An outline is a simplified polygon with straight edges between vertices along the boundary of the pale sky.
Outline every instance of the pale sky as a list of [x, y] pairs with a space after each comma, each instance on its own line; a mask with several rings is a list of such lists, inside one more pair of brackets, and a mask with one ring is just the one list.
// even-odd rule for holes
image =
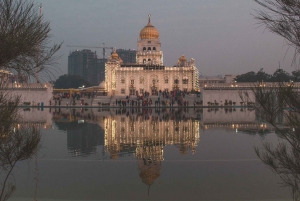
[[[126, 49], [137, 49], [137, 41], [140, 31], [147, 23], [149, 14], [151, 14], [151, 23], [158, 29], [164, 55], [164, 65], [173, 66], [181, 55], [185, 55], [187, 59], [194, 58], [201, 75], [207, 76], [231, 74], [240, 74], [252, 71], [256, 72], [262, 68], [268, 73], [273, 73], [278, 67], [280, 62], [282, 68], [288, 72], [295, 70], [292, 66], [293, 49], [288, 50], [283, 38], [271, 33], [263, 27], [259, 27], [258, 22], [254, 19], [255, 9], [262, 8], [252, 0], [134, 0], [34, 0], [37, 4], [42, 3], [45, 19], [50, 21], [52, 41], [57, 43], [64, 41], [63, 48], [57, 53], [62, 56], [57, 65], [61, 70], [57, 73], [57, 76], [67, 73], [68, 57], [70, 51], [77, 50], [65, 46], [70, 45], [101, 46], [103, 42], [108, 46]], [[97, 52], [98, 56], [102, 59], [102, 49], [90, 49]]]

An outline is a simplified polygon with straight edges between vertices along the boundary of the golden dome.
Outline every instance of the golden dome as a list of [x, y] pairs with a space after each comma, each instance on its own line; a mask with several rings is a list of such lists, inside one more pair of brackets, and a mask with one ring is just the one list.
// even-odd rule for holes
[[180, 62], [185, 62], [187, 60], [185, 56], [183, 54], [179, 59]]
[[116, 50], [114, 50], [114, 51], [111, 55], [112, 59], [118, 59], [119, 57], [117, 53], [116, 54]]
[[157, 29], [151, 24], [150, 19], [150, 15], [148, 15], [149, 19], [148, 17], [148, 23], [140, 32], [140, 38], [143, 39], [157, 39], [159, 37], [159, 33]]

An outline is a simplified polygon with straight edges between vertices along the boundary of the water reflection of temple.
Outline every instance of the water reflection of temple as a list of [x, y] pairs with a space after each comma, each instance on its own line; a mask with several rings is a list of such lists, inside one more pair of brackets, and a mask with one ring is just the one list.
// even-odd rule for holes
[[160, 175], [161, 163], [164, 160], [163, 151], [164, 146], [169, 145], [174, 145], [179, 148], [180, 154], [185, 155], [189, 150], [193, 153], [195, 153], [195, 149], [200, 139], [199, 120], [186, 116], [183, 119], [182, 113], [172, 114], [174, 113], [165, 113], [163, 118], [162, 114], [157, 114], [149, 115], [147, 110], [145, 113], [135, 114], [136, 115], [128, 114], [106, 117], [103, 120], [103, 125], [105, 136], [104, 142], [106, 151], [110, 154], [111, 158], [115, 160], [120, 156], [127, 153], [134, 153], [138, 161], [138, 165], [139, 175], [142, 180], [148, 187], [148, 193], [151, 186]]
[[103, 125], [105, 136], [105, 149], [110, 153], [111, 157], [115, 159], [124, 153], [133, 152], [136, 154], [137, 158], [148, 158], [154, 162], [163, 160], [163, 147], [167, 145], [175, 145], [179, 148], [181, 153], [184, 154], [190, 149], [193, 154], [200, 138], [199, 127], [199, 121], [192, 118], [186, 118], [182, 121], [172, 120], [170, 119], [166, 120], [157, 115], [131, 115], [127, 117], [126, 115], [117, 115], [119, 116], [105, 117], [103, 121]]

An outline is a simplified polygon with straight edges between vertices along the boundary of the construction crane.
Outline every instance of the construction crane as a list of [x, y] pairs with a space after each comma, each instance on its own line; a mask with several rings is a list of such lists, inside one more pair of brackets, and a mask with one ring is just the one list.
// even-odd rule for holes
[[102, 52], [103, 58], [104, 59], [105, 59], [106, 49], [111, 49], [113, 51], [114, 48], [112, 47], [106, 47], [104, 42], [102, 47], [98, 46], [79, 46], [67, 45], [67, 47], [74, 47], [89, 48], [102, 48], [103, 50], [103, 54]]

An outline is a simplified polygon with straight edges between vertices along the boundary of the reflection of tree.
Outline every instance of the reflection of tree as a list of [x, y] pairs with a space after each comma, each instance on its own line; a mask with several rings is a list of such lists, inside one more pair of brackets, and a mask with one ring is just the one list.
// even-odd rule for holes
[[[300, 115], [299, 117], [300, 99], [299, 94], [292, 84], [288, 86], [284, 83], [280, 83], [274, 88], [256, 87], [254, 90], [255, 96], [257, 101], [258, 107], [262, 112], [261, 119], [266, 121], [275, 127], [277, 135], [280, 137], [277, 144], [272, 144], [269, 142], [263, 142], [263, 149], [255, 148], [256, 153], [261, 160], [270, 167], [273, 171], [279, 175], [283, 182], [283, 184], [292, 188], [293, 195], [295, 200], [299, 200], [300, 164]], [[285, 126], [278, 124], [278, 115], [280, 119], [284, 119]], [[283, 109], [287, 107], [291, 108], [290, 112]]]
[[16, 122], [20, 122], [21, 120], [18, 114], [18, 105], [20, 101], [20, 97], [12, 95], [6, 91], [2, 91], [0, 94], [0, 167], [2, 168], [2, 172], [5, 176], [2, 185], [0, 197], [0, 201], [7, 200], [16, 188], [14, 184], [9, 183], [9, 179], [12, 172], [17, 162], [31, 158], [31, 156], [37, 152], [40, 140], [40, 133], [38, 129], [34, 126], [23, 124], [16, 124]]
[[282, 180], [284, 185], [292, 188], [293, 195], [295, 200], [300, 200], [299, 194], [300, 174], [300, 130], [299, 119], [298, 115], [292, 114], [290, 113], [286, 115], [288, 120], [288, 124], [292, 126], [290, 129], [283, 129], [276, 127], [276, 132], [282, 139], [275, 145], [269, 142], [263, 142], [263, 149], [254, 148], [260, 159], [267, 165], [276, 173], [279, 175]]
[[7, 200], [16, 188], [14, 184], [9, 183], [9, 178], [17, 162], [31, 158], [35, 154], [36, 154], [39, 146], [40, 140], [40, 133], [38, 129], [34, 126], [22, 125], [20, 128], [12, 130], [5, 134], [5, 136], [2, 135], [0, 142], [0, 164], [3, 171], [2, 173], [5, 174], [4, 180], [2, 184], [0, 200]]

